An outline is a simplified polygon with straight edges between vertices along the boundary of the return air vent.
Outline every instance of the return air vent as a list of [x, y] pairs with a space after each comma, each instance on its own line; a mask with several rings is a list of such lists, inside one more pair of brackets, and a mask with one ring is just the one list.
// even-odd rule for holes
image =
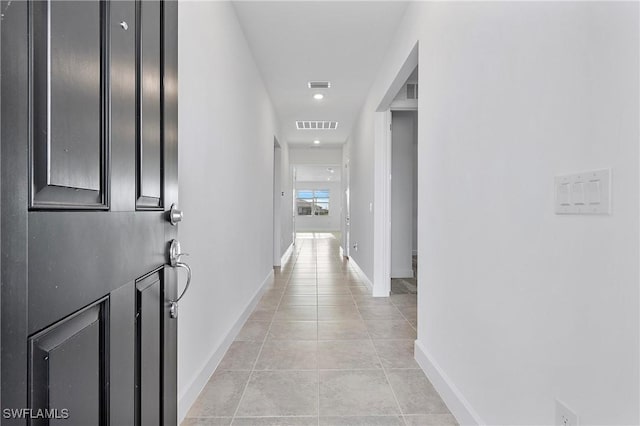
[[331, 87], [331, 85], [329, 81], [312, 81], [308, 82], [308, 87], [311, 89], [327, 89]]
[[409, 83], [406, 87], [407, 91], [407, 99], [418, 99], [418, 84], [413, 83]]
[[338, 121], [296, 121], [296, 128], [299, 130], [333, 130], [337, 129], [338, 125]]

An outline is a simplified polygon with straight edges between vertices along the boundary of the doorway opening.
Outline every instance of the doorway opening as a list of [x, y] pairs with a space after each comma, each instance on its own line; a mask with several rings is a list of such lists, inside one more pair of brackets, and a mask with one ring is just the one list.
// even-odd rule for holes
[[321, 165], [299, 164], [295, 166], [296, 171], [294, 185], [294, 212], [297, 237], [304, 233], [331, 233], [340, 241], [342, 207], [343, 202], [342, 191], [342, 173], [340, 164], [327, 164]]
[[391, 294], [417, 294], [417, 223], [418, 213], [417, 192], [418, 181], [417, 177], [418, 107], [418, 68], [416, 67], [391, 103], [391, 157], [390, 214], [391, 223], [390, 236], [390, 281]]
[[342, 240], [341, 253], [344, 258], [348, 259], [350, 255], [350, 180], [350, 160], [346, 157], [343, 150], [343, 162], [344, 166], [342, 169], [343, 173], [342, 178], [342, 198], [343, 202], [342, 207]]
[[417, 136], [417, 110], [392, 111], [392, 150], [391, 173], [392, 177], [390, 194], [391, 226], [390, 286], [391, 294], [417, 294], [418, 289], [417, 282]]
[[281, 228], [282, 230], [281, 222], [282, 200], [284, 193], [282, 190], [282, 153], [280, 145], [277, 139], [274, 137], [273, 175], [273, 264], [276, 268], [281, 266], [282, 247]]
[[373, 297], [388, 297], [404, 317], [417, 332], [418, 292], [419, 287], [418, 254], [419, 247], [418, 230], [420, 225], [418, 175], [419, 168], [418, 159], [418, 44], [417, 41], [383, 98], [376, 112], [374, 148], [374, 207], [374, 272]]
[[[392, 294], [392, 277], [406, 280], [397, 284], [396, 292], [401, 291], [415, 293], [418, 287], [417, 271], [414, 267], [414, 252], [417, 256], [418, 247], [417, 230], [419, 226], [417, 174], [419, 167], [417, 160], [419, 147], [417, 142], [418, 124], [418, 45], [417, 41], [381, 101], [376, 111], [374, 149], [374, 265], [373, 297], [387, 297]], [[401, 200], [391, 199], [400, 196]], [[395, 162], [396, 171], [392, 170]]]

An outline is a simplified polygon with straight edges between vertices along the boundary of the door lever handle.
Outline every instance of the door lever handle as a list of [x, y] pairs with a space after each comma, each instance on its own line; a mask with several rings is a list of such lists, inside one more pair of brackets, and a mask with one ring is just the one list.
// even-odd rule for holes
[[181, 250], [180, 243], [175, 239], [170, 242], [169, 255], [170, 265], [173, 267], [186, 269], [187, 273], [187, 281], [183, 290], [176, 300], [169, 300], [170, 306], [170, 318], [177, 318], [178, 314], [178, 303], [184, 296], [189, 288], [192, 277], [192, 271], [188, 264], [185, 263], [180, 260], [182, 256], [188, 256], [188, 253], [182, 253]]
[[177, 318], [178, 314], [178, 303], [184, 296], [189, 288], [191, 281], [192, 275], [192, 271], [188, 264], [181, 262], [176, 262], [175, 267], [182, 268], [186, 269], [187, 273], [187, 280], [185, 286], [183, 290], [176, 300], [170, 300], [170, 314], [171, 318]]
[[181, 252], [181, 246], [178, 240], [173, 239], [170, 243], [169, 250], [169, 264], [174, 267], [176, 267], [178, 262], [180, 262], [182, 256], [189, 256], [189, 254]]

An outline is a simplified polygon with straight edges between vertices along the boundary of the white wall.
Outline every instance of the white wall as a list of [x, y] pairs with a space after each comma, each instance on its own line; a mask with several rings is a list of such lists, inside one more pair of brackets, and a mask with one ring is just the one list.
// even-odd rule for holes
[[414, 198], [414, 188], [416, 184], [414, 180], [414, 170], [415, 150], [417, 134], [415, 124], [417, 120], [417, 113], [413, 111], [392, 112], [392, 130], [391, 195], [391, 278], [402, 278], [413, 277], [412, 256], [415, 227], [414, 226], [414, 206], [416, 202]]
[[328, 182], [327, 181], [313, 182], [301, 182], [299, 181], [295, 183], [297, 189], [330, 189], [329, 210], [329, 214], [325, 216], [296, 216], [296, 228], [297, 232], [319, 231], [335, 232], [339, 232], [341, 228], [342, 198], [341, 191], [342, 185], [340, 180]]
[[[180, 303], [178, 369], [179, 414], [182, 418], [222, 355], [237, 329], [239, 319], [272, 271], [273, 204], [273, 144], [277, 120], [269, 98], [230, 3], [226, 2], [179, 2], [179, 154], [180, 202], [186, 218], [179, 226], [179, 236], [184, 251], [191, 253], [187, 260], [193, 270], [193, 281], [189, 292]], [[282, 170], [288, 170], [286, 142], [279, 138], [283, 153]]]
[[281, 264], [282, 249], [281, 248], [282, 232], [281, 228], [282, 224], [282, 208], [284, 207], [282, 204], [283, 193], [282, 188], [282, 166], [281, 162], [282, 155], [280, 146], [274, 146], [273, 181], [273, 266], [280, 266]]
[[[373, 198], [373, 141], [374, 111], [415, 43], [419, 41], [420, 70], [418, 171], [419, 191], [419, 275], [417, 356], [462, 422], [485, 422], [489, 424], [554, 424], [554, 398], [559, 398], [580, 415], [581, 424], [640, 424], [639, 358], [639, 135], [639, 4], [633, 3], [472, 2], [458, 3], [418, 3], [411, 3], [351, 137], [352, 240], [360, 240], [360, 251], [352, 254], [371, 279], [373, 221], [367, 205]], [[553, 175], [602, 168], [613, 168], [613, 215], [601, 217], [554, 215]]]
[[320, 165], [333, 164], [341, 164], [342, 160], [342, 147], [336, 148], [295, 148], [291, 146], [289, 155], [291, 164], [316, 164]]
[[374, 230], [373, 221], [374, 181], [374, 118], [373, 113], [377, 106], [369, 99], [356, 123], [346, 146], [350, 163], [350, 243], [351, 247], [349, 253], [352, 260], [356, 262], [359, 267], [372, 282], [373, 278], [373, 238]]

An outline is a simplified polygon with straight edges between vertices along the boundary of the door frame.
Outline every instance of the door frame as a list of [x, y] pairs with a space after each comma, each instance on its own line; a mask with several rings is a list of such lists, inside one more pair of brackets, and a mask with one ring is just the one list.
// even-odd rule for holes
[[291, 185], [292, 201], [291, 208], [290, 212], [292, 216], [292, 240], [293, 240], [292, 244], [295, 248], [296, 243], [297, 233], [296, 225], [297, 227], [296, 220], [297, 207], [296, 204], [296, 189], [297, 169], [295, 165], [291, 164], [290, 166]]
[[[0, 251], [3, 261], [0, 272], [3, 285], [0, 294], [0, 305], [1, 341], [0, 374], [3, 383], [15, 384], [12, 390], [0, 392], [0, 405], [4, 407], [27, 408], [27, 346], [26, 342], [27, 328], [27, 241], [28, 169], [28, 142], [27, 126], [23, 118], [28, 116], [28, 100], [26, 96], [28, 84], [28, 67], [25, 55], [12, 55], [8, 53], [26, 46], [28, 35], [23, 29], [28, 17], [26, 4], [16, 5], [6, 12], [13, 15], [8, 19], [3, 19], [0, 27], [2, 76], [0, 80], [0, 110], [2, 123], [15, 122], [25, 124], [21, 126], [0, 126], [0, 170], [2, 174], [0, 192], [1, 202]], [[14, 420], [3, 420], [2, 424], [19, 424]], [[0, 5], [0, 9], [5, 10], [7, 2], [3, 1]], [[7, 348], [12, 348], [10, 353], [4, 354]], [[24, 143], [11, 143], [16, 140]]]
[[346, 146], [343, 146], [343, 153], [342, 190], [343, 203], [342, 204], [342, 212], [341, 216], [342, 222], [341, 227], [342, 231], [342, 254], [345, 258], [349, 258], [350, 252], [350, 159], [345, 155]]
[[390, 293], [391, 231], [391, 204], [390, 200], [391, 190], [391, 110], [387, 109], [381, 112], [376, 112], [375, 117], [374, 160], [374, 227], [374, 275], [372, 295], [376, 297], [387, 297]]
[[[389, 297], [391, 289], [390, 267], [391, 263], [391, 144], [392, 140], [391, 131], [391, 104], [396, 95], [419, 63], [418, 53], [420, 45], [416, 42], [383, 97], [375, 113], [374, 144], [374, 210], [373, 229], [374, 233], [373, 256], [374, 260], [373, 281], [373, 288], [372, 293], [373, 297]], [[418, 216], [418, 224], [420, 220]]]
[[280, 267], [282, 256], [281, 250], [282, 216], [281, 212], [282, 206], [282, 198], [283, 192], [281, 195], [282, 187], [282, 148], [274, 135], [274, 143], [273, 174], [273, 266]]

